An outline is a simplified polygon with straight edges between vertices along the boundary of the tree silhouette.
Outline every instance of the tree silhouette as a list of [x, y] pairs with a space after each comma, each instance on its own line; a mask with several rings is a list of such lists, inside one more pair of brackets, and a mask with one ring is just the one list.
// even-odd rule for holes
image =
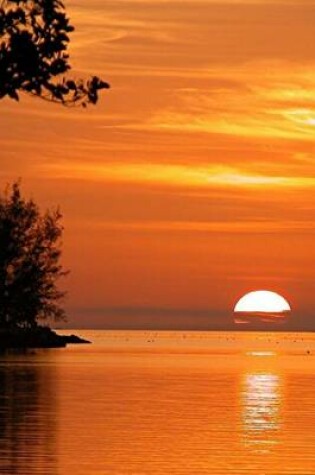
[[98, 92], [102, 89], [109, 88], [108, 84], [95, 75], [88, 81], [68, 79], [63, 75], [71, 69], [67, 52], [69, 40], [69, 35], [74, 29], [66, 15], [63, 3], [59, 0], [1, 0], [0, 5], [0, 99], [6, 96], [19, 101], [19, 92], [22, 91], [49, 101], [57, 102], [66, 105], [82, 104], [85, 108], [88, 103], [95, 104], [98, 100]]
[[60, 242], [63, 229], [60, 223], [61, 215], [59, 211], [48, 211], [42, 214], [33, 200], [25, 200], [21, 195], [19, 183], [14, 183], [0, 199], [0, 328], [35, 328], [39, 320], [50, 318], [57, 320], [65, 319], [65, 312], [59, 305], [60, 300], [65, 293], [57, 289], [57, 279], [66, 274], [59, 261], [61, 255]]

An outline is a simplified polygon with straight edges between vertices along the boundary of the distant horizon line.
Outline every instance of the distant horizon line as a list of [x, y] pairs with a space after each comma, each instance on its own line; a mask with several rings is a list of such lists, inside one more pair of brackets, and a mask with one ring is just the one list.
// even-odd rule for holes
[[126, 327], [122, 328], [122, 327], [75, 327], [50, 327], [55, 331], [79, 331], [83, 330], [106, 331], [146, 331], [155, 332], [159, 331], [172, 332], [243, 332], [261, 332], [270, 333], [274, 332], [281, 333], [292, 333], [296, 332], [303, 333], [315, 333], [315, 328], [308, 328], [285, 327], [285, 325], [278, 324], [271, 328], [254, 328], [250, 325], [243, 325], [239, 325], [232, 328], [168, 328], [162, 327], [164, 328], [151, 327], [153, 328], [145, 327], [134, 327], [130, 328]]

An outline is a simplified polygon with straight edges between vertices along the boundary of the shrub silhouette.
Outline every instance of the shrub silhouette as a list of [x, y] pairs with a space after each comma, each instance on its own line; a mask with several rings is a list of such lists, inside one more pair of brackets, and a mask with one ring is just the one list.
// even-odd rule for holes
[[14, 183], [0, 198], [0, 328], [35, 328], [39, 320], [50, 318], [56, 320], [65, 319], [65, 313], [58, 303], [65, 293], [57, 289], [57, 280], [66, 273], [59, 262], [61, 254], [60, 243], [63, 229], [60, 223], [61, 217], [59, 210], [41, 213], [38, 207], [33, 200], [25, 200], [21, 195], [19, 183]]

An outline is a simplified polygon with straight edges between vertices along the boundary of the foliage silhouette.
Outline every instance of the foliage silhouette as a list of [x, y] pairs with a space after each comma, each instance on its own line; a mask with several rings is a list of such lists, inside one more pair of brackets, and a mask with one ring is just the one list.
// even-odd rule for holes
[[39, 320], [48, 318], [56, 320], [65, 319], [65, 313], [58, 303], [65, 293], [57, 289], [56, 283], [59, 278], [67, 274], [59, 262], [61, 254], [60, 243], [63, 229], [60, 223], [61, 217], [59, 210], [41, 213], [38, 207], [33, 200], [25, 200], [21, 195], [19, 183], [14, 183], [0, 198], [0, 328], [36, 328]]
[[85, 107], [89, 104], [96, 104], [98, 100], [98, 94], [100, 90], [109, 88], [109, 84], [94, 76], [85, 82], [81, 79], [79, 80], [67, 79], [64, 75], [70, 68], [68, 51], [69, 35], [74, 29], [66, 15], [63, 3], [59, 0], [1, 0], [0, 5], [0, 99], [7, 96], [15, 100], [19, 100], [19, 92], [22, 91], [49, 101], [56, 102], [69, 106], [80, 104]]

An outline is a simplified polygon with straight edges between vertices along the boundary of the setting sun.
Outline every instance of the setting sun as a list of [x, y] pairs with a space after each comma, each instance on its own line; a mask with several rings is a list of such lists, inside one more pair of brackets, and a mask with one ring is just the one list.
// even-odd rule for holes
[[238, 301], [234, 308], [234, 322], [237, 324], [249, 324], [255, 326], [263, 326], [267, 323], [284, 323], [291, 309], [289, 303], [280, 295], [271, 291], [262, 290], [258, 291], [254, 291], [246, 294]]
[[242, 297], [237, 303], [234, 309], [234, 312], [267, 312], [265, 313], [274, 312], [285, 312], [291, 310], [290, 306], [284, 298], [275, 292], [262, 290], [260, 291], [254, 291], [247, 294]]

